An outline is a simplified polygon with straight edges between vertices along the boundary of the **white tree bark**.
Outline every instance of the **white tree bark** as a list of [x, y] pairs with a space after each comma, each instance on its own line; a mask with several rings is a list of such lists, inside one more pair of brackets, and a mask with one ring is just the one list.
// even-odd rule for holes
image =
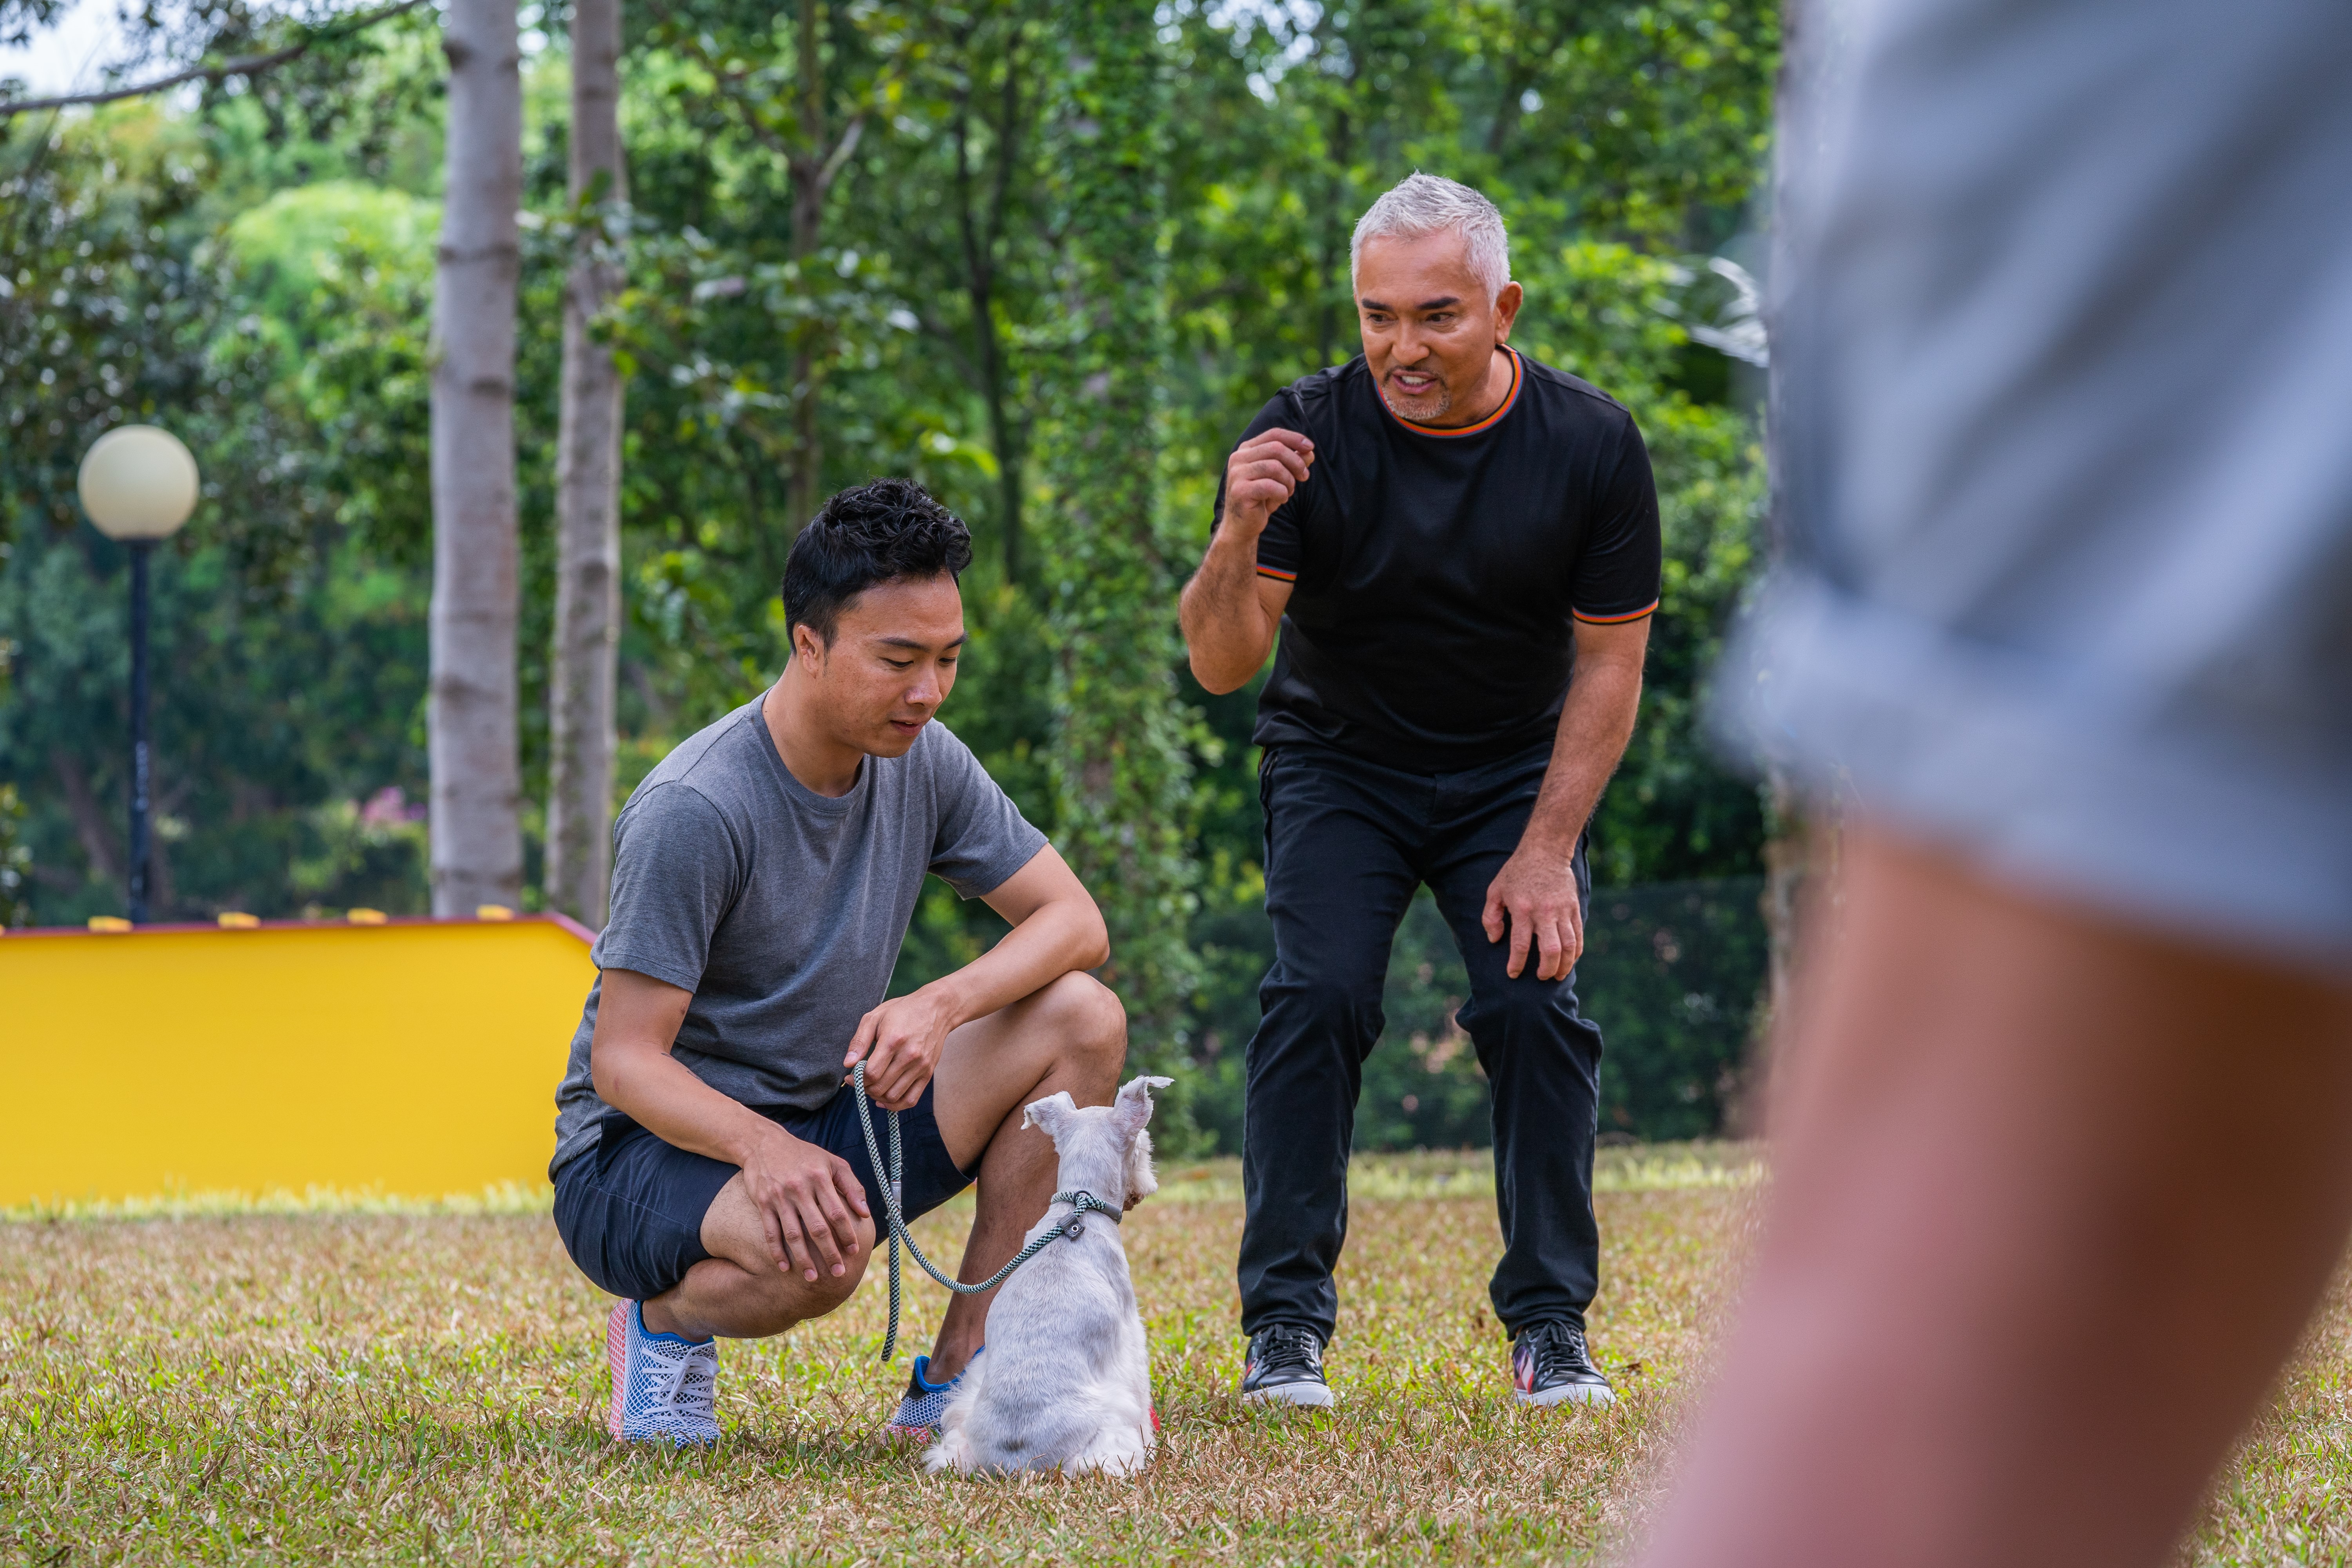
[[544, 881], [545, 903], [595, 929], [603, 927], [607, 909], [615, 727], [614, 695], [621, 610], [619, 488], [624, 389], [610, 350], [589, 336], [588, 324], [623, 283], [615, 252], [620, 236], [603, 220], [625, 195], [625, 171], [617, 115], [620, 0], [574, 0], [572, 31], [570, 188], [574, 208], [595, 216], [582, 225], [566, 290], [557, 480], [558, 579], [551, 692], [551, 771]]
[[443, 47], [449, 61], [444, 209], [437, 259], [431, 401], [431, 476], [435, 529], [428, 718], [432, 906], [436, 914], [472, 914], [480, 904], [519, 904], [521, 882], [516, 642], [518, 588], [513, 399], [518, 279], [521, 110], [516, 0], [448, 0]]

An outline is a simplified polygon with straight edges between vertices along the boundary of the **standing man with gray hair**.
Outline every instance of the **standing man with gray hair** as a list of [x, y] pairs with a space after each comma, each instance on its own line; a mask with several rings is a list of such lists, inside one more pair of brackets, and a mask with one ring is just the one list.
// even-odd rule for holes
[[1251, 423], [1228, 464], [1207, 556], [1182, 595], [1182, 624], [1195, 675], [1212, 693], [1239, 689], [1281, 644], [1257, 719], [1276, 960], [1260, 990], [1264, 1018], [1248, 1051], [1244, 1152], [1246, 1217], [1238, 1270], [1248, 1352], [1244, 1400], [1328, 1405], [1322, 1360], [1338, 1320], [1333, 1272], [1346, 1233], [1347, 1168], [1362, 1067], [1383, 1028], [1381, 996], [1391, 941], [1418, 884], [1429, 885], [1468, 966], [1472, 998], [1460, 1016], [1490, 1082], [1503, 1257], [1490, 1285], [1522, 1403], [1612, 1403], [1612, 1389], [1588, 1355], [1582, 1317], [1598, 1287], [1598, 1232], [1590, 1192], [1601, 1036], [1580, 1013], [1572, 984], [1590, 891], [1584, 829], [1633, 731], [1662, 553], [1655, 495], [1643, 441], [1627, 410], [1589, 384], [1507, 346], [1523, 291], [1509, 278], [1505, 225], [1491, 201], [1459, 183], [1418, 173], [1380, 197], [1355, 228], [1352, 273], [1364, 354], [1284, 388]]

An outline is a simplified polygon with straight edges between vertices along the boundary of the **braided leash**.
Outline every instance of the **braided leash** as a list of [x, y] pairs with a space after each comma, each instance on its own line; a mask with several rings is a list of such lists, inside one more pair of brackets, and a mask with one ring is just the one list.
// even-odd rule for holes
[[[1084, 1191], [1055, 1193], [1051, 1202], [1072, 1204], [1074, 1212], [1067, 1219], [1025, 1246], [1021, 1252], [982, 1283], [964, 1284], [941, 1272], [913, 1242], [902, 1216], [899, 1195], [902, 1163], [898, 1110], [887, 1111], [889, 1152], [887, 1184], [881, 1194], [890, 1234], [888, 1276], [888, 1329], [879, 1360], [887, 1363], [894, 1353], [900, 1316], [901, 1294], [901, 1244], [934, 1280], [959, 1294], [979, 1294], [991, 1289], [1054, 1241], [1066, 1237], [1075, 1242], [1083, 1233], [1085, 1214], [1090, 1210], [1103, 1214], [1115, 1224], [1122, 1218], [1118, 1210]], [[871, 1121], [871, 1106], [865, 1085], [866, 1063], [861, 1059], [853, 1069], [852, 1085], [858, 1105], [860, 1121], [873, 1171], [881, 1173], [884, 1164]]]

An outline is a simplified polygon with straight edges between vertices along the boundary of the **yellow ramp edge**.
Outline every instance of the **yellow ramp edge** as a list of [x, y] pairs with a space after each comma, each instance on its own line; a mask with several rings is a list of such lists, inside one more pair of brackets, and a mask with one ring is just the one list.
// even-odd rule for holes
[[414, 921], [368, 925], [282, 923], [251, 929], [143, 928], [127, 933], [47, 931], [0, 934], [0, 1206], [117, 1200], [182, 1191], [301, 1192], [313, 1185], [426, 1198], [542, 1181], [552, 1149], [553, 1094], [594, 973], [585, 931], [555, 917]]

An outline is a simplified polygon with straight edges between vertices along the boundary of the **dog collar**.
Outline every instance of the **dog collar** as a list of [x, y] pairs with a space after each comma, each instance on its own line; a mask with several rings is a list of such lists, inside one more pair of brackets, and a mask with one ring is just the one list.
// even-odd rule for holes
[[1106, 1204], [1084, 1190], [1054, 1193], [1052, 1203], [1069, 1203], [1076, 1211], [1062, 1232], [1065, 1239], [1076, 1241], [1083, 1235], [1085, 1216], [1089, 1211], [1104, 1215], [1115, 1225], [1121, 1222], [1122, 1212], [1116, 1206]]

